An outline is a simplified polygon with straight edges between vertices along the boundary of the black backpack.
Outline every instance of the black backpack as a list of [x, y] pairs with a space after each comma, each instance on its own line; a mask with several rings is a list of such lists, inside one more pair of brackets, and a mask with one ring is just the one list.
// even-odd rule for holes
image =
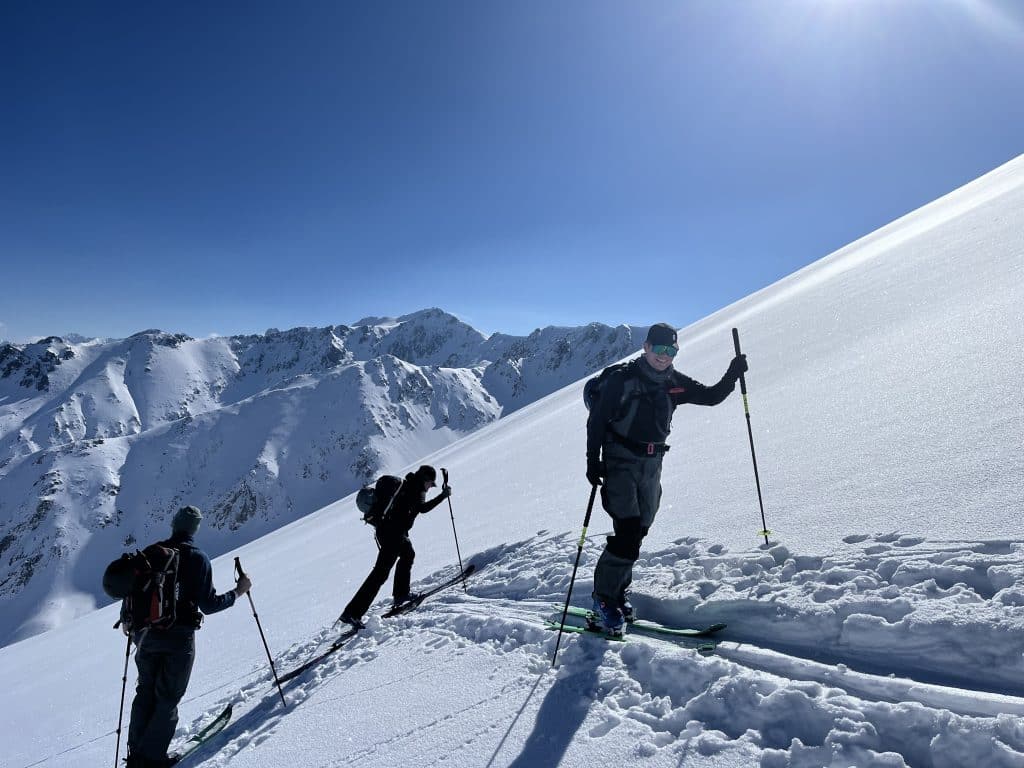
[[631, 364], [631, 362], [620, 362], [604, 368], [599, 374], [589, 379], [585, 384], [583, 392], [583, 397], [584, 403], [588, 411], [592, 410], [594, 405], [600, 398], [602, 387], [612, 373], [626, 370]]
[[385, 520], [393, 502], [404, 483], [402, 479], [396, 476], [388, 475], [383, 475], [372, 484], [367, 485], [360, 489], [356, 497], [356, 505], [363, 514], [363, 522], [377, 528]]
[[109, 596], [122, 601], [119, 621], [113, 626], [120, 627], [127, 634], [147, 628], [165, 629], [173, 625], [177, 617], [177, 605], [179, 594], [178, 570], [180, 559], [179, 549], [158, 542], [131, 554], [126, 553], [108, 565], [103, 575], [103, 589]]

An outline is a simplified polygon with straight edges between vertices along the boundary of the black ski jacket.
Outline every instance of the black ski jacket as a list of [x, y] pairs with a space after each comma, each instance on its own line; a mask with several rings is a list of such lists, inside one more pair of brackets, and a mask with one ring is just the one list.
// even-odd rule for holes
[[445, 496], [440, 494], [430, 501], [426, 501], [426, 492], [423, 488], [424, 482], [417, 479], [414, 473], [408, 473], [403, 484], [377, 531], [379, 537], [390, 539], [405, 536], [412, 528], [418, 515], [428, 513], [444, 500]]
[[179, 596], [176, 608], [175, 626], [198, 628], [201, 621], [200, 610], [203, 614], [208, 615], [227, 609], [234, 605], [236, 597], [234, 589], [222, 594], [217, 594], [213, 585], [212, 567], [208, 556], [194, 545], [192, 535], [179, 531], [160, 544], [164, 546], [173, 547], [179, 550], [178, 582], [179, 586]]
[[684, 404], [714, 406], [725, 400], [734, 389], [737, 379], [726, 373], [719, 382], [712, 386], [705, 385], [671, 368], [663, 372], [656, 372], [641, 355], [621, 370], [611, 372], [602, 384], [600, 396], [594, 404], [587, 421], [587, 458], [595, 460], [601, 459], [602, 446], [620, 437], [632, 447], [648, 444], [664, 446], [671, 430], [672, 417], [676, 406]]

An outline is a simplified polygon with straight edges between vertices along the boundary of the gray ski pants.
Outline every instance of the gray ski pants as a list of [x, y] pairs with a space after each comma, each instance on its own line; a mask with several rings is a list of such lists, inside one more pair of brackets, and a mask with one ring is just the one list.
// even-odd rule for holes
[[194, 629], [182, 627], [174, 627], [167, 629], [148, 629], [138, 637], [135, 658], [138, 669], [138, 679], [135, 697], [132, 706], [128, 737], [128, 748], [131, 755], [154, 761], [164, 760], [178, 721], [177, 705], [186, 692], [195, 656]]
[[594, 595], [614, 606], [620, 602], [631, 583], [633, 566], [639, 555], [641, 543], [652, 525], [660, 505], [662, 456], [638, 457], [622, 446], [605, 445], [605, 477], [601, 492], [603, 507], [612, 519], [614, 534], [607, 537], [606, 547], [599, 559], [594, 574]]

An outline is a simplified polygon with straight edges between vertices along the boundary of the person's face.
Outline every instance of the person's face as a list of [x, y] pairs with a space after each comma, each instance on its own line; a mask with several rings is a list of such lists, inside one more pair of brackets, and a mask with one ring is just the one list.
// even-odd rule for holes
[[430, 489], [436, 486], [435, 482], [431, 480], [424, 480], [424, 493], [429, 492]]
[[678, 350], [676, 347], [668, 345], [653, 345], [646, 341], [643, 346], [646, 361], [657, 371], [663, 371], [672, 365], [674, 356]]

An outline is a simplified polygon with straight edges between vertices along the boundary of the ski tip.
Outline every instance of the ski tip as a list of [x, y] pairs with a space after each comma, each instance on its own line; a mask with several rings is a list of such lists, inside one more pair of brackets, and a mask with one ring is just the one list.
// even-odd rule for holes
[[723, 630], [728, 626], [724, 623], [717, 623], [709, 626], [704, 631], [708, 633], [717, 632]]

